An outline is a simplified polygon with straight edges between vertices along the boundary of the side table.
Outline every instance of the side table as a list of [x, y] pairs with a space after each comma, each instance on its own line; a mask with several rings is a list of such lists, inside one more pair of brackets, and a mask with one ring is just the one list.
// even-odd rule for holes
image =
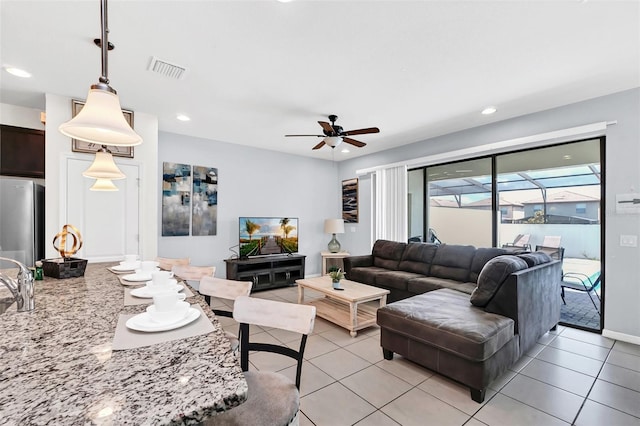
[[349, 252], [344, 251], [336, 253], [332, 253], [328, 251], [321, 251], [322, 261], [322, 275], [326, 275], [328, 273], [328, 269], [335, 266], [343, 270], [344, 270], [343, 258], [350, 256]]

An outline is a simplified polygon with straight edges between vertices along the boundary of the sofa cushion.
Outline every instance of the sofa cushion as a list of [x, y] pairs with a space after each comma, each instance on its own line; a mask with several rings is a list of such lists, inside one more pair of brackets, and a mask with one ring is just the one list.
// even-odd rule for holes
[[449, 279], [461, 282], [465, 282], [469, 281], [471, 264], [476, 250], [474, 246], [450, 245], [440, 245], [437, 250], [432, 263], [430, 271], [430, 276]]
[[470, 301], [474, 306], [483, 307], [488, 304], [499, 289], [502, 284], [511, 273], [528, 268], [527, 264], [524, 260], [512, 255], [502, 255], [489, 260], [480, 273], [478, 280], [478, 285], [471, 295]]
[[552, 261], [551, 257], [547, 253], [540, 251], [536, 251], [538, 252], [534, 252], [523, 254], [516, 255], [525, 261], [529, 267], [531, 267], [542, 264], [547, 263]]
[[406, 246], [399, 265], [399, 270], [411, 272], [423, 275], [429, 275], [431, 264], [438, 247], [436, 244], [426, 243], [411, 243]]
[[345, 278], [348, 280], [370, 285], [375, 285], [375, 278], [377, 274], [390, 271], [387, 269], [372, 266], [370, 267], [359, 267], [351, 268], [347, 274], [345, 274]]
[[486, 312], [482, 309], [470, 305], [468, 295], [449, 289], [442, 289], [411, 297], [388, 305], [377, 310], [377, 323], [382, 327], [415, 340], [431, 345], [469, 360], [479, 362], [488, 359], [514, 337], [514, 321], [507, 317]]
[[453, 280], [443, 278], [422, 276], [415, 278], [409, 280], [407, 290], [412, 293], [416, 294], [420, 294], [444, 288], [447, 288], [463, 292], [470, 295], [477, 285], [474, 283], [463, 283]]
[[376, 274], [375, 281], [376, 286], [390, 289], [407, 290], [409, 280], [423, 276], [412, 272], [402, 271], [387, 271]]
[[397, 270], [404, 251], [407, 244], [399, 242], [384, 240], [377, 240], [374, 245], [372, 250], [372, 254], [374, 258], [373, 262], [374, 266], [391, 270]]
[[473, 258], [470, 272], [469, 281], [477, 283], [478, 277], [482, 269], [487, 262], [493, 258], [498, 257], [496, 256], [507, 254], [508, 252], [507, 250], [500, 248], [478, 248]]

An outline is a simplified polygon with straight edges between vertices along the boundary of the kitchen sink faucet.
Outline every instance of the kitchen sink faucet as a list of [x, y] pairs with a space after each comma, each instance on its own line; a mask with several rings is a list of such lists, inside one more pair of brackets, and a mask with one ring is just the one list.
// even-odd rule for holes
[[35, 310], [35, 302], [34, 279], [33, 275], [27, 267], [21, 263], [12, 259], [0, 257], [0, 261], [6, 261], [18, 265], [19, 271], [16, 279], [14, 279], [1, 272], [0, 273], [0, 282], [9, 288], [17, 304], [17, 312], [25, 312]]

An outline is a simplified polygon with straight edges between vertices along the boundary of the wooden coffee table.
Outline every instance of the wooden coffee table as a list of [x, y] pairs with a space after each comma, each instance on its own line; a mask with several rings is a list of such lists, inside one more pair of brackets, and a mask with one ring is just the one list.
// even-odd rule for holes
[[[386, 298], [390, 291], [344, 279], [339, 282], [343, 290], [333, 290], [330, 276], [322, 276], [313, 278], [296, 280], [298, 287], [298, 303], [304, 303], [304, 290], [307, 288], [322, 293], [326, 297], [306, 302], [306, 304], [316, 306], [316, 312], [318, 316], [349, 330], [352, 337], [356, 337], [357, 331], [376, 324], [376, 312], [378, 308], [386, 306]], [[379, 307], [364, 305], [362, 303], [379, 300]]]

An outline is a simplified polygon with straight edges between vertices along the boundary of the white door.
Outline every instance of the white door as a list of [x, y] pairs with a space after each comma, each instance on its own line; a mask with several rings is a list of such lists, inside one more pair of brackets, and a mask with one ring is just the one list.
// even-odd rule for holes
[[71, 158], [66, 159], [66, 177], [67, 187], [65, 212], [62, 216], [67, 224], [73, 225], [82, 233], [83, 247], [75, 256], [95, 262], [119, 260], [125, 254], [136, 254], [140, 253], [139, 242], [139, 185], [140, 167], [136, 164], [127, 163], [117, 164], [121, 171], [126, 175], [125, 179], [112, 181], [119, 190], [114, 192], [96, 191], [89, 190], [96, 180], [83, 177], [81, 173], [88, 168], [94, 158], [87, 155], [87, 159]]

